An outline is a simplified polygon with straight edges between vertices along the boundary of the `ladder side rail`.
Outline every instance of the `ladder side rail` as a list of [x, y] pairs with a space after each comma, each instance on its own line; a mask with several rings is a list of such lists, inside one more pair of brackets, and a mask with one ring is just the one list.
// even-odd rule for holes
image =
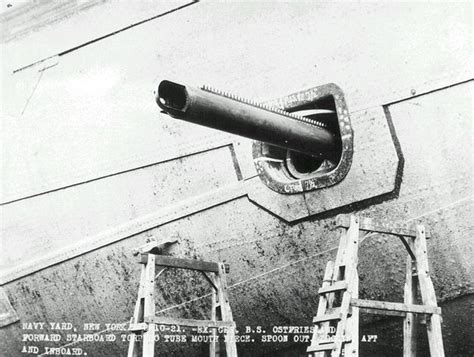
[[341, 318], [338, 323], [334, 340], [334, 347], [331, 354], [332, 357], [339, 357], [342, 351], [342, 347], [347, 338], [346, 334], [347, 322], [350, 307], [351, 295], [355, 287], [354, 285], [357, 274], [358, 251], [359, 237], [359, 219], [352, 215], [351, 218], [351, 223], [347, 232], [346, 251], [344, 255], [345, 267], [345, 279], [348, 285], [348, 289], [344, 292], [341, 307]]
[[[228, 298], [228, 294], [226, 278], [226, 266], [222, 263], [218, 263], [218, 272], [216, 276], [217, 285], [220, 289], [218, 291], [218, 296], [222, 318], [223, 321], [233, 321], [233, 317]], [[226, 357], [237, 357], [237, 353], [235, 333], [235, 328], [226, 329], [225, 335]]]
[[[155, 255], [151, 254], [148, 254], [148, 260], [146, 266], [145, 273], [146, 271], [145, 278], [146, 278], [144, 286], [144, 316], [145, 322], [148, 317], [155, 317], [154, 283], [155, 281]], [[143, 334], [143, 357], [154, 357], [155, 337], [155, 323], [151, 322], [148, 324], [148, 328]]]
[[[146, 279], [146, 271], [145, 264], [140, 264], [141, 266], [140, 280], [139, 284], [137, 300], [135, 306], [133, 316], [131, 320], [131, 324], [135, 324], [143, 322], [144, 315], [143, 317], [144, 300], [143, 302], [144, 296], [144, 287]], [[138, 335], [135, 331], [131, 336], [131, 340], [129, 341], [129, 345], [127, 355], [129, 357], [138, 357], [138, 352], [139, 346]]]
[[[428, 261], [426, 240], [425, 233], [425, 228], [421, 225], [417, 225], [417, 236], [414, 243], [416, 258], [417, 271], [421, 297], [424, 305], [437, 307], [437, 302], [434, 287], [430, 277]], [[442, 338], [441, 323], [441, 317], [438, 313], [427, 317], [427, 328], [428, 340], [430, 348], [431, 357], [444, 357], [444, 350]]]
[[[351, 305], [351, 315], [348, 319], [348, 331], [350, 335], [351, 343], [345, 344], [344, 355], [345, 356], [359, 357], [359, 308]], [[358, 298], [359, 294], [359, 277], [356, 269], [355, 276], [352, 288], [351, 298]]]
[[[417, 319], [415, 313], [406, 313], [403, 326], [403, 357], [416, 357], [417, 351]], [[406, 279], [404, 289], [404, 304], [408, 305], [412, 305], [416, 303], [418, 281], [416, 276], [413, 272], [413, 268], [416, 266], [416, 262], [411, 255], [408, 255], [406, 265]], [[414, 250], [413, 238], [407, 238], [407, 244], [409, 244], [412, 251]]]
[[[346, 255], [348, 236], [348, 230], [344, 229], [340, 237], [338, 249], [334, 263], [333, 268], [333, 273], [329, 287], [333, 285], [338, 281], [344, 280], [345, 277], [346, 261], [345, 259]], [[335, 296], [334, 292], [326, 295], [327, 303], [327, 308], [332, 308], [334, 304]]]
[[[212, 282], [212, 285], [216, 288], [212, 290], [211, 311], [211, 321], [217, 321], [217, 313], [218, 303], [217, 298], [218, 289], [216, 280], [215, 276], [209, 276], [209, 278]], [[218, 335], [216, 329], [211, 329], [211, 341], [209, 347], [209, 357], [217, 357], [221, 354], [218, 348], [218, 340], [217, 342]]]

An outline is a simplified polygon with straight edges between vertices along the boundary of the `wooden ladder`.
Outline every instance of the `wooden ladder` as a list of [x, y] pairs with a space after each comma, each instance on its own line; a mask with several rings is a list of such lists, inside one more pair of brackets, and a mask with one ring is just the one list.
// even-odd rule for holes
[[[135, 250], [134, 254], [138, 256], [141, 267], [141, 274], [138, 295], [133, 316], [130, 323], [129, 329], [133, 334], [129, 344], [128, 357], [138, 357], [141, 344], [143, 357], [153, 357], [155, 349], [155, 333], [157, 325], [164, 325], [185, 326], [195, 328], [209, 328], [212, 338], [210, 344], [210, 357], [218, 357], [222, 355], [219, 346], [217, 329], [223, 329], [225, 336], [225, 349], [227, 357], [237, 357], [237, 353], [234, 323], [227, 293], [226, 274], [229, 270], [229, 266], [219, 262], [210, 262], [193, 259], [185, 259], [162, 255], [163, 249], [175, 242], [166, 242], [159, 244], [155, 242], [151, 242]], [[213, 288], [211, 320], [201, 320], [163, 317], [155, 315], [155, 281], [167, 268], [176, 268], [200, 271]]]
[[[319, 291], [319, 302], [317, 314], [312, 321], [315, 325], [310, 346], [307, 349], [308, 356], [319, 357], [359, 356], [359, 312], [404, 317], [403, 335], [404, 339], [403, 357], [416, 357], [416, 315], [421, 314], [426, 318], [430, 355], [438, 357], [444, 356], [441, 328], [441, 310], [438, 306], [433, 285], [429, 273], [426, 240], [428, 236], [423, 225], [418, 225], [415, 230], [373, 224], [372, 220], [367, 218], [360, 219], [352, 214], [350, 217], [341, 215], [336, 218], [336, 228], [345, 228], [341, 236], [335, 262], [329, 261], [326, 267], [322, 285]], [[359, 282], [357, 270], [358, 259], [359, 231], [384, 234], [399, 237], [408, 253], [406, 268], [406, 280], [404, 290], [404, 303], [398, 303], [358, 299]], [[418, 288], [421, 294], [422, 305], [416, 304]]]

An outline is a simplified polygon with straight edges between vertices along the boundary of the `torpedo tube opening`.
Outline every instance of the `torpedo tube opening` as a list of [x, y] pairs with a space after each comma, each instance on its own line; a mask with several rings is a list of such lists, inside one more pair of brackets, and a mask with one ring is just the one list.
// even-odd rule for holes
[[288, 172], [292, 177], [298, 179], [308, 177], [316, 173], [320, 174], [333, 170], [337, 165], [342, 155], [342, 150], [336, 105], [333, 96], [328, 95], [312, 103], [292, 108], [289, 112], [311, 119], [328, 129], [337, 139], [337, 146], [335, 151], [329, 156], [325, 156], [317, 157], [289, 150], [286, 153], [285, 161]]
[[183, 112], [186, 108], [188, 98], [185, 86], [169, 81], [165, 80], [160, 83], [158, 89], [157, 104], [164, 110], [169, 113], [172, 114], [173, 111], [178, 111]]

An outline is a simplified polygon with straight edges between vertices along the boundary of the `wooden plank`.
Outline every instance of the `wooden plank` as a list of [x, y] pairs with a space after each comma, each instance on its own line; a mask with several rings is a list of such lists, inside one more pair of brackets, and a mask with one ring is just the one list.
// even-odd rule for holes
[[236, 324], [232, 321], [223, 321], [201, 320], [192, 319], [176, 318], [168, 317], [150, 316], [146, 316], [145, 319], [146, 322], [152, 322], [159, 325], [171, 325], [193, 327], [199, 327], [220, 328], [218, 327], [234, 328]]
[[[155, 316], [155, 302], [154, 298], [155, 284], [155, 255], [151, 254], [147, 256], [148, 261], [145, 267], [146, 277], [144, 284], [144, 316]], [[154, 323], [150, 323], [147, 330], [143, 334], [143, 339], [142, 343], [143, 347], [143, 356], [154, 356], [155, 338], [155, 327]], [[143, 322], [147, 322], [146, 320]]]
[[[135, 305], [134, 312], [130, 326], [135, 325], [142, 323], [143, 319], [144, 305], [144, 289], [146, 278], [146, 272], [145, 265], [141, 265], [141, 270], [139, 287], [138, 291], [137, 300]], [[138, 357], [139, 353], [138, 348], [139, 350], [139, 342], [134, 334], [130, 339], [129, 343], [127, 357]]]
[[[317, 352], [328, 351], [332, 350], [334, 347], [334, 340], [332, 339], [328, 340], [322, 341], [317, 344], [311, 344], [307, 349], [307, 353]], [[342, 343], [348, 343], [352, 342], [352, 339], [348, 336], [347, 336], [343, 339]], [[318, 356], [321, 354], [316, 353], [314, 357]], [[326, 356], [322, 353], [321, 356]]]
[[417, 313], [418, 314], [441, 314], [441, 310], [439, 307], [424, 305], [418, 305], [399, 303], [380, 301], [371, 300], [357, 299], [354, 298], [350, 300], [352, 306], [382, 310]]
[[[211, 320], [213, 321], [217, 321], [217, 309], [219, 308], [217, 302], [217, 290], [218, 290], [216, 281], [215, 276], [210, 276], [209, 279], [211, 279], [213, 283], [214, 286], [216, 287], [212, 293], [211, 310]], [[209, 357], [214, 357], [219, 356], [215, 354], [218, 352], [219, 341], [216, 341], [217, 333], [216, 329], [212, 329], [211, 332], [211, 341], [209, 345]]]
[[[440, 310], [437, 303], [434, 287], [430, 277], [429, 276], [429, 268], [427, 250], [425, 228], [421, 225], [417, 225], [417, 236], [414, 243], [415, 250], [419, 284], [420, 284], [420, 291], [423, 303], [430, 306], [431, 308]], [[427, 326], [428, 340], [430, 348], [431, 357], [444, 357], [444, 350], [441, 327], [441, 310], [439, 314], [433, 315], [427, 319]]]
[[341, 314], [340, 313], [337, 313], [333, 314], [328, 314], [314, 317], [313, 319], [313, 323], [317, 323], [329, 321], [335, 320], [339, 320], [341, 318]]
[[[403, 330], [404, 345], [403, 346], [403, 357], [416, 357], [417, 345], [417, 332], [416, 315], [412, 313], [407, 313], [404, 319]], [[416, 302], [417, 282], [417, 274], [413, 275], [413, 267], [412, 256], [408, 256], [406, 264], [406, 279], [404, 287], [404, 304], [413, 304]], [[408, 238], [406, 242], [409, 246], [410, 250], [413, 250], [413, 238]]]
[[[371, 218], [363, 217], [360, 220], [360, 230], [371, 232], [375, 232], [389, 235], [400, 236], [416, 237], [416, 229], [411, 229], [404, 227], [395, 227], [384, 225], [376, 224]], [[346, 215], [338, 215], [336, 218], [335, 228], [340, 227], [348, 228], [350, 224], [350, 217]], [[430, 237], [429, 233], [426, 233], [426, 238], [429, 239]]]
[[347, 285], [346, 281], [338, 281], [333, 284], [329, 286], [320, 288], [318, 291], [318, 294], [324, 294], [337, 291], [346, 290], [347, 289]]
[[[345, 350], [344, 351], [345, 356], [349, 356], [358, 357], [359, 355], [359, 316], [360, 310], [358, 307], [354, 307], [350, 306], [349, 312], [348, 323], [348, 327], [346, 331], [346, 337], [349, 335], [351, 339], [351, 343], [344, 346]], [[354, 281], [351, 284], [350, 290], [352, 293], [351, 297], [358, 298], [359, 296], [359, 277], [356, 269]]]
[[[319, 339], [318, 341], [318, 345], [320, 345], [334, 343], [334, 336], [329, 336], [325, 339]], [[318, 354], [316, 354], [312, 357], [319, 357]], [[321, 355], [321, 357], [324, 357], [324, 353], [323, 353], [319, 355]], [[313, 346], [316, 346], [316, 344], [313, 344]]]
[[[172, 257], [168, 256], [156, 255], [155, 262], [156, 265], [170, 267], [185, 269], [201, 271], [217, 273], [218, 271], [218, 263], [205, 261], [194, 259], [188, 259]], [[142, 254], [140, 257], [140, 262], [145, 264], [148, 254]]]
[[307, 353], [318, 352], [327, 351], [331, 351], [334, 347], [334, 343], [329, 343], [331, 344], [314, 345], [310, 345], [307, 349]]
[[368, 308], [359, 308], [359, 311], [363, 313], [371, 314], [376, 315], [386, 316], [405, 317], [406, 315], [406, 313], [404, 312], [387, 310], [383, 310]]
[[[225, 264], [219, 262], [218, 267], [219, 271], [216, 277], [216, 285], [219, 287], [218, 292], [218, 300], [219, 300], [222, 319], [224, 321], [231, 322], [234, 324], [233, 320], [233, 316], [229, 302], [228, 296], [226, 276], [226, 271]], [[235, 333], [235, 329], [228, 329], [225, 333], [225, 339], [226, 357], [237, 357], [237, 351]]]

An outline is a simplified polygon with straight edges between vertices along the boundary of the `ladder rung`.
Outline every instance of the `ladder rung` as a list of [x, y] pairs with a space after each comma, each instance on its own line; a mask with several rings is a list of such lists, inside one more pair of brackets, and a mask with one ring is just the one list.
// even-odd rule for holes
[[334, 343], [334, 337], [336, 336], [332, 335], [330, 336], [328, 335], [324, 338], [319, 335], [317, 338], [316, 343], [320, 345]]
[[[332, 339], [320, 340], [318, 340], [317, 344], [313, 345], [311, 345], [308, 347], [306, 352], [308, 353], [322, 351], [328, 351], [333, 349], [334, 347], [334, 336], [333, 335]], [[345, 336], [342, 341], [342, 343], [350, 343], [352, 340], [350, 336]]]
[[367, 308], [381, 310], [395, 311], [407, 313], [430, 314], [441, 314], [441, 308], [436, 306], [420, 305], [416, 305], [399, 303], [380, 301], [370, 300], [356, 299], [352, 298], [351, 301], [351, 305], [362, 308]]
[[[401, 236], [416, 237], [416, 230], [405, 227], [393, 227], [389, 224], [390, 225], [380, 224], [376, 224], [372, 219], [365, 217], [360, 217], [359, 222], [359, 230], [370, 232], [376, 232], [390, 235]], [[336, 217], [336, 222], [334, 226], [339, 227], [349, 228], [350, 224], [350, 217], [346, 215], [340, 215]], [[425, 232], [426, 239], [429, 239], [431, 235], [426, 229]]]
[[360, 312], [368, 314], [385, 316], [389, 316], [406, 317], [406, 312], [395, 311], [387, 310], [382, 310], [370, 308], [359, 308], [360, 310]]
[[[219, 263], [215, 262], [204, 261], [195, 259], [190, 259], [173, 257], [169, 256], [159, 255], [155, 255], [155, 264], [163, 266], [170, 267], [185, 269], [202, 271], [218, 273], [219, 269]], [[146, 264], [148, 260], [147, 254], [141, 254], [139, 258], [141, 263]]]
[[325, 351], [329, 351], [333, 349], [334, 347], [334, 343], [328, 343], [330, 344], [325, 344], [311, 345], [307, 348], [306, 352], [308, 353]]
[[331, 285], [326, 287], [320, 288], [318, 292], [319, 294], [323, 294], [338, 291], [345, 290], [347, 289], [347, 285], [346, 281], [342, 280], [343, 281], [338, 281]]
[[[341, 317], [340, 313], [341, 309], [340, 307], [335, 307], [331, 308], [327, 308], [324, 314], [323, 315], [315, 316], [313, 319], [313, 323], [317, 323], [327, 321], [340, 319]], [[352, 308], [353, 307], [349, 306], [348, 317], [352, 315]]]
[[341, 319], [341, 314], [339, 313], [335, 313], [333, 314], [328, 314], [314, 317], [313, 319], [313, 323], [319, 323], [327, 321], [337, 320]]

